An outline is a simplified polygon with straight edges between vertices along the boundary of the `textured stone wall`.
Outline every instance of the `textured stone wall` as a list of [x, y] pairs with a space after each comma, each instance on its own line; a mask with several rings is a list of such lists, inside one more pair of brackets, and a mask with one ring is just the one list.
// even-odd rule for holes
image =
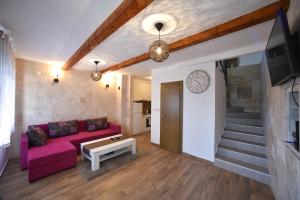
[[53, 67], [46, 64], [20, 59], [16, 59], [16, 124], [15, 131], [12, 135], [11, 153], [12, 157], [17, 157], [19, 154], [19, 142], [20, 134], [26, 131], [28, 125], [47, 123], [53, 121], [57, 121], [77, 119], [79, 120], [83, 119], [107, 116], [109, 121], [116, 121], [116, 83], [114, 76], [111, 77], [110, 86], [109, 88], [105, 88], [105, 84], [103, 81], [95, 82], [90, 77], [90, 71], [71, 70], [63, 73], [58, 84], [54, 85], [51, 84], [53, 79]]
[[[130, 135], [130, 102], [130, 88], [128, 75], [117, 74], [116, 79], [116, 85], [117, 89], [116, 94], [116, 118], [118, 123], [121, 124], [122, 128], [122, 133]], [[120, 89], [117, 88], [120, 87]]]
[[122, 124], [124, 128], [123, 128], [126, 134], [130, 135], [131, 133], [131, 98], [130, 81], [131, 79], [129, 75], [123, 75], [122, 84], [123, 89], [122, 90], [122, 100], [123, 98], [122, 105]]
[[[290, 94], [292, 82], [291, 81], [280, 86], [275, 87], [271, 87], [268, 69], [267, 67], [266, 58], [264, 58], [262, 64], [262, 88], [264, 123], [265, 131], [267, 142], [267, 153], [269, 161], [269, 169], [272, 176], [272, 181], [271, 185], [276, 199], [285, 200], [300, 200], [300, 153], [295, 151], [291, 145], [283, 142], [290, 139], [289, 126], [289, 116]], [[290, 8], [288, 12], [288, 18], [290, 27], [293, 32], [300, 29], [300, 0], [291, 0]], [[297, 81], [295, 89], [299, 91], [300, 89], [299, 81]]]
[[[266, 59], [264, 57], [262, 64], [262, 73], [263, 93], [263, 104], [264, 124], [267, 143], [267, 153], [269, 161], [269, 169], [272, 176], [272, 181], [271, 185], [276, 198], [282, 200], [300, 200], [300, 153], [293, 150], [291, 145], [284, 142], [290, 139], [289, 130], [289, 95], [291, 88], [291, 82], [275, 87], [271, 87], [269, 73], [267, 67]], [[299, 84], [295, 88], [299, 90]]]
[[235, 107], [243, 107], [245, 112], [261, 112], [261, 90], [260, 65], [250, 65], [248, 66], [244, 66], [236, 68], [229, 68], [227, 72], [228, 73], [227, 100], [228, 106]]

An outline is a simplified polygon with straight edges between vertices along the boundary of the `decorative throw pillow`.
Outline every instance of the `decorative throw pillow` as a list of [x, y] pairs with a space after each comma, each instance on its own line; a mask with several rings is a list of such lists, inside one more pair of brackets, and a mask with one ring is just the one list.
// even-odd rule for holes
[[71, 120], [73, 121], [56, 122], [52, 122], [48, 123], [49, 133], [50, 138], [60, 137], [63, 136], [70, 135], [78, 133], [78, 121], [76, 120]]
[[107, 118], [108, 117], [100, 117], [102, 118], [92, 119], [88, 119], [86, 120], [87, 128], [88, 131], [94, 131], [98, 130], [105, 129], [108, 127]]
[[28, 137], [30, 147], [31, 146], [42, 146], [46, 144], [47, 142], [47, 135], [45, 131], [41, 128], [36, 126], [30, 126], [29, 125], [28, 130], [26, 133]]

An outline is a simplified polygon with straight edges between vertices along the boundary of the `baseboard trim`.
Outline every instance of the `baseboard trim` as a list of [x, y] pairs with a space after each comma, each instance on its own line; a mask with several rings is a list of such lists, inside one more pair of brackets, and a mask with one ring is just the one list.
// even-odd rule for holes
[[214, 162], [200, 158], [184, 152], [182, 152], [182, 155], [188, 157], [189, 157], [202, 162], [205, 162], [211, 165], [214, 165]]
[[[191, 158], [202, 162], [206, 162], [207, 164], [214, 165], [214, 162], [200, 158], [184, 152], [180, 152], [182, 153], [177, 153], [182, 155], [183, 155], [183, 156]], [[158, 144], [151, 142], [150, 142], [151, 144], [160, 148], [162, 147]]]
[[150, 142], [151, 144], [161, 148], [160, 145], [152, 142]]

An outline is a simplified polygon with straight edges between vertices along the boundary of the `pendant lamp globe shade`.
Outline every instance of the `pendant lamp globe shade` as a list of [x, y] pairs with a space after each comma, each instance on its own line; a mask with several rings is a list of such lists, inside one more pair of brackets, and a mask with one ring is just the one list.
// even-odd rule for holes
[[101, 62], [99, 60], [95, 60], [94, 62], [96, 66], [96, 70], [92, 72], [91, 73], [91, 77], [94, 81], [98, 81], [101, 80], [102, 76], [102, 73], [101, 72], [97, 70], [97, 65]]
[[167, 43], [161, 40], [156, 40], [151, 44], [149, 48], [149, 52], [151, 59], [157, 62], [162, 62], [168, 58], [169, 56], [169, 47]]
[[101, 72], [99, 71], [93, 71], [95, 72], [91, 72], [91, 77], [94, 81], [98, 81], [101, 80], [102, 76]]

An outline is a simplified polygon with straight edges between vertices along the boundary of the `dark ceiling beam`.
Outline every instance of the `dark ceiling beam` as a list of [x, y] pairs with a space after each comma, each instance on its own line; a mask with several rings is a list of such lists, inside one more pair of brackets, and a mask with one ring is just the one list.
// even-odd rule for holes
[[[170, 52], [176, 51], [210, 40], [244, 29], [267, 21], [272, 19], [276, 17], [276, 15], [280, 8], [282, 8], [286, 11], [288, 10], [290, 1], [288, 0], [281, 0], [276, 2], [262, 8], [239, 17], [219, 25], [209, 29], [187, 37], [174, 42], [169, 44]], [[142, 54], [122, 62], [101, 70], [101, 72], [105, 72], [118, 70], [150, 59], [148, 52]]]
[[65, 63], [62, 70], [69, 70], [79, 61], [93, 49], [128, 21], [135, 16], [152, 2], [154, 0], [124, 0], [117, 8], [92, 34], [80, 47]]

